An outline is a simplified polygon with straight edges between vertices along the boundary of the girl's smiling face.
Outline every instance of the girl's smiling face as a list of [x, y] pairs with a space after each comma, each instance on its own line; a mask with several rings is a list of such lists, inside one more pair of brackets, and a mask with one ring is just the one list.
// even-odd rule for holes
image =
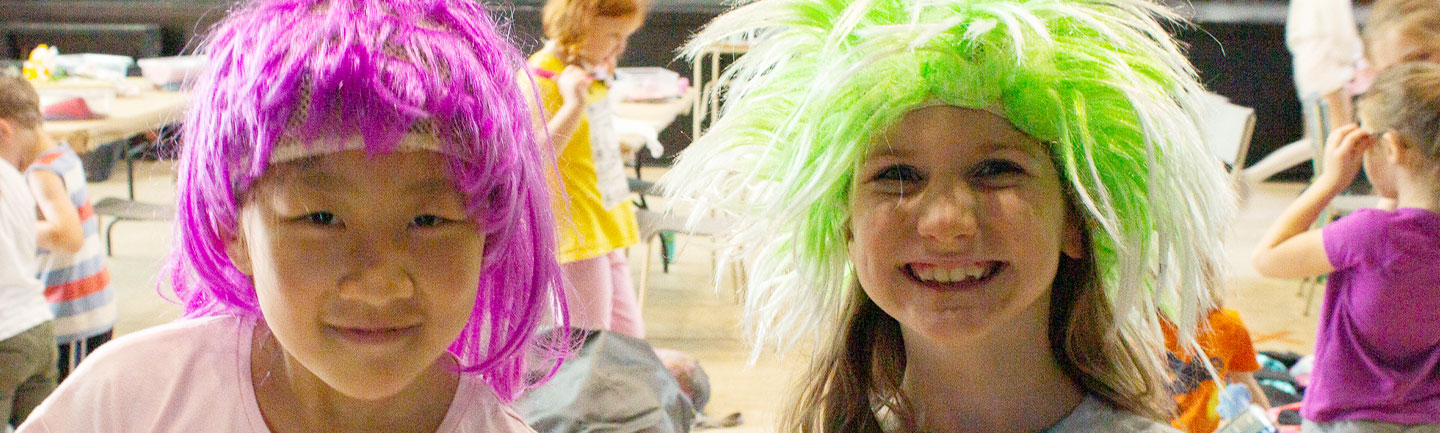
[[285, 352], [285, 365], [297, 365], [347, 397], [371, 400], [395, 395], [423, 373], [433, 369], [470, 318], [476, 300], [486, 236], [465, 210], [465, 199], [442, 168], [448, 163], [443, 155], [428, 151], [397, 152], [371, 157], [363, 151], [344, 151], [274, 165], [256, 182], [241, 209], [241, 230], [226, 250], [239, 270], [251, 276], [265, 321]]
[[604, 68], [607, 72], [615, 67], [621, 55], [626, 48], [628, 39], [643, 23], [643, 19], [637, 16], [621, 16], [615, 17], [597, 16], [591, 18], [584, 37], [575, 48], [575, 53], [582, 66], [589, 68]]
[[1062, 253], [1077, 258], [1084, 256], [1082, 232], [1069, 214], [1059, 177], [1045, 145], [1014, 128], [1007, 120], [986, 111], [950, 106], [931, 106], [911, 111], [879, 138], [856, 171], [850, 196], [851, 231], [849, 254], [862, 288], [877, 305], [900, 323], [906, 335], [916, 335], [937, 343], [974, 341], [1001, 327], [1020, 321], [1045, 323], [1050, 292]]

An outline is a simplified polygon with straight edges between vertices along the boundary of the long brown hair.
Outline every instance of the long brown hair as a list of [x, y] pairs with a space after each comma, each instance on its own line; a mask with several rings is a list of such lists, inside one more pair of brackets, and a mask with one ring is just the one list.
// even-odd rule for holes
[[[863, 291], [858, 282], [853, 282], [851, 292], [843, 304], [842, 324], [818, 346], [805, 375], [801, 376], [798, 395], [793, 399], [782, 419], [780, 431], [790, 433], [882, 433], [878, 411], [891, 412], [903, 431], [918, 431], [909, 401], [900, 389], [906, 365], [904, 343], [899, 322], [879, 308]], [[1052, 354], [1064, 373], [1087, 394], [1094, 396], [1118, 409], [1160, 420], [1168, 419], [1168, 411], [1173, 405], [1159, 372], [1146, 367], [1149, 363], [1139, 358], [1135, 345], [1120, 336], [1092, 257], [1074, 259], [1062, 254], [1050, 295], [1050, 310], [1047, 336]], [[1084, 250], [1092, 251], [1086, 233]]]

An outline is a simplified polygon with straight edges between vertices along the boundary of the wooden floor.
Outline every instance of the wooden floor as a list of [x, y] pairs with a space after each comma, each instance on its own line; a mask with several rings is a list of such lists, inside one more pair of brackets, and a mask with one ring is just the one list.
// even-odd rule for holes
[[[712, 399], [706, 410], [713, 418], [740, 411], [745, 423], [726, 432], [770, 432], [785, 393], [807, 359], [804, 354], [779, 355], [765, 351], [753, 365], [747, 365], [749, 351], [738, 335], [739, 310], [732, 292], [712, 289], [710, 245], [705, 239], [690, 239], [678, 238], [679, 255], [668, 273], [661, 273], [657, 254], [651, 270], [650, 289], [644, 304], [644, 316], [652, 345], [685, 351], [697, 357], [711, 379]], [[1251, 187], [1234, 230], [1228, 237], [1230, 298], [1227, 305], [1239, 311], [1249, 327], [1259, 349], [1292, 350], [1304, 353], [1312, 352], [1316, 322], [1314, 314], [1305, 315], [1306, 298], [1298, 295], [1299, 281], [1259, 278], [1248, 264], [1248, 256], [1266, 227], [1301, 190], [1301, 184], [1267, 183]], [[170, 224], [155, 222], [121, 222], [113, 232], [115, 255], [109, 261], [120, 304], [121, 318], [116, 331], [120, 335], [175, 319], [180, 310], [157, 294], [156, 275], [169, 248]], [[173, 174], [168, 163], [148, 163], [137, 166], [137, 200], [162, 202], [173, 199]], [[92, 201], [108, 196], [125, 197], [125, 172], [122, 164], [108, 181], [91, 184]], [[637, 282], [645, 250], [639, 247], [630, 249], [631, 266]], [[646, 172], [646, 179], [658, 179], [661, 168]], [[1309, 311], [1319, 310], [1318, 293]]]

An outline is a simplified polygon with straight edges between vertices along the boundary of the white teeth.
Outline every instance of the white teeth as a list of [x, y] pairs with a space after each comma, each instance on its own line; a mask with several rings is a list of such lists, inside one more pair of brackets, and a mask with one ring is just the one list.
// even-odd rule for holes
[[974, 265], [972, 266], [961, 266], [953, 268], [943, 269], [927, 266], [923, 269], [916, 269], [912, 266], [912, 271], [919, 280], [928, 282], [949, 283], [979, 279], [985, 276], [990, 271], [990, 266], [986, 265]]

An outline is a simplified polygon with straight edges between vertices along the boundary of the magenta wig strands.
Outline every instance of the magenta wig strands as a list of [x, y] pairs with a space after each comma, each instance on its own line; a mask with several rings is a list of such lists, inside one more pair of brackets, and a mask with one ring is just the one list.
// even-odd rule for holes
[[470, 320], [450, 349], [467, 373], [480, 373], [506, 402], [523, 390], [524, 355], [548, 305], [565, 317], [561, 273], [554, 257], [554, 226], [543, 169], [553, 161], [536, 144], [529, 111], [514, 75], [525, 65], [518, 52], [498, 33], [478, 2], [462, 0], [265, 0], [243, 4], [216, 27], [199, 49], [210, 57], [209, 69], [194, 83], [194, 97], [182, 131], [175, 233], [177, 246], [165, 270], [188, 317], [219, 315], [261, 316], [253, 284], [227, 258], [224, 241], [236, 235], [241, 198], [256, 179], [265, 174], [272, 151], [282, 143], [340, 137], [361, 138], [368, 153], [379, 154], [392, 151], [406, 133], [434, 135], [449, 161], [447, 169], [466, 198], [469, 213], [483, 224], [488, 237], [478, 297]]

